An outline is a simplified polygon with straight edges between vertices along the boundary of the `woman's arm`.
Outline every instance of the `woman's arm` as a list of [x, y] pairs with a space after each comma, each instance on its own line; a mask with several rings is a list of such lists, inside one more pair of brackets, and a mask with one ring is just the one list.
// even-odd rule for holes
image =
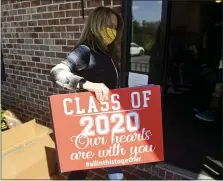
[[60, 86], [70, 90], [75, 90], [81, 88], [95, 93], [98, 100], [103, 101], [107, 95], [109, 91], [109, 89], [102, 83], [96, 83], [90, 82], [86, 80], [83, 84], [84, 85], [80, 86], [80, 81], [85, 79], [84, 78], [77, 75], [77, 72], [83, 70], [87, 68], [90, 62], [90, 49], [86, 46], [83, 45], [79, 46], [71, 52], [65, 60], [53, 67], [50, 73], [50, 76], [53, 82], [54, 82]]
[[50, 73], [50, 76], [53, 82], [54, 82], [60, 86], [66, 88], [70, 90], [72, 90], [80, 88], [79, 85], [80, 80], [84, 79], [84, 78], [77, 75], [76, 74], [77, 72], [82, 70], [88, 67], [90, 60], [90, 49], [86, 46], [82, 46], [79, 46], [68, 55], [66, 59], [59, 64], [58, 64], [54, 67], [53, 68]]

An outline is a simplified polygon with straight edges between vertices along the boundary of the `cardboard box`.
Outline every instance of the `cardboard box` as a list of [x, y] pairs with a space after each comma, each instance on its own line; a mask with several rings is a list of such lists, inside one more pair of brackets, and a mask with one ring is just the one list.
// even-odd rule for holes
[[36, 123], [35, 120], [33, 120], [18, 126], [12, 129], [2, 132], [2, 179], [50, 179], [50, 176], [56, 174], [57, 170], [57, 157], [54, 140], [53, 139], [52, 130]]

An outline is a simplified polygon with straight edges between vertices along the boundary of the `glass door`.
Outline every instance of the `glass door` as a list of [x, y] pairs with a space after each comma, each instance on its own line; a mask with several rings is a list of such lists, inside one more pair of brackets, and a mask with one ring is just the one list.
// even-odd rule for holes
[[123, 5], [124, 10], [123, 10], [125, 25], [124, 40], [123, 45], [124, 49], [128, 49], [123, 51], [123, 58], [125, 63], [123, 68], [125, 73], [124, 79], [125, 81], [125, 86], [133, 87], [145, 85], [150, 84], [162, 85], [164, 83], [165, 67], [165, 47], [167, 39], [166, 35], [167, 21], [168, 15], [167, 11], [168, 9], [168, 5], [167, 1], [147, 0], [132, 0], [130, 1], [126, 0]]

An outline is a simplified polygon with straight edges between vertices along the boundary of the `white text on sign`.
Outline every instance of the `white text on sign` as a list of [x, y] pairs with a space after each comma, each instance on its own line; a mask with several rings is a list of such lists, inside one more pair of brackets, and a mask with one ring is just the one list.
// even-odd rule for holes
[[[73, 100], [70, 98], [66, 98], [63, 100], [64, 114], [67, 115], [77, 115], [94, 113], [103, 112], [109, 111], [110, 109], [113, 111], [118, 111], [121, 109], [121, 105], [119, 99], [120, 99], [120, 95], [118, 94], [111, 94], [110, 96], [106, 98], [106, 101], [101, 102], [100, 106], [97, 106], [97, 105], [93, 96], [89, 96], [88, 106], [88, 110], [84, 110], [86, 109], [80, 107], [80, 101], [81, 101], [79, 97], [75, 97]], [[133, 109], [137, 109], [144, 108], [148, 107], [148, 101], [150, 100], [151, 92], [150, 90], [145, 90], [147, 91], [138, 92], [140, 91], [135, 91], [131, 93], [131, 105]], [[68, 109], [68, 105], [70, 104], [71, 105], [73, 109]], [[111, 102], [111, 109], [109, 106], [108, 98]], [[142, 102], [140, 101], [143, 100]]]

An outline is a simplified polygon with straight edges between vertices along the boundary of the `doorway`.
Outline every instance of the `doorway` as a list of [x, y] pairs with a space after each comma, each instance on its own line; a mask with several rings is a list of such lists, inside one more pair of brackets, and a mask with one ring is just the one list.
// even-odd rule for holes
[[169, 40], [168, 44], [165, 83], [165, 89], [163, 105], [163, 119], [165, 151], [165, 161], [194, 172], [198, 174], [203, 174], [211, 177], [215, 179], [222, 179], [222, 85], [222, 68], [220, 64], [222, 57], [222, 3], [217, 3], [214, 1], [205, 2], [199, 1], [194, 2], [186, 1], [181, 2], [172, 0], [171, 4], [170, 27], [168, 33]]
[[[207, 45], [205, 34], [215, 25], [221, 27], [222, 3], [198, 1], [154, 1], [132, 0], [125, 10], [126, 15], [125, 24], [128, 28], [125, 33], [125, 38], [123, 47], [128, 47], [124, 50], [125, 70], [128, 74], [125, 80], [126, 86], [139, 86], [151, 84], [161, 85], [162, 89], [163, 105], [163, 123], [164, 139], [165, 161], [166, 162], [198, 174], [203, 174], [219, 180], [222, 176], [222, 106], [221, 102], [222, 96], [222, 82], [221, 77], [222, 67], [220, 62], [222, 49], [220, 41], [213, 46]], [[212, 47], [211, 53], [207, 56], [207, 46]], [[202, 113], [200, 107], [206, 105], [206, 109]], [[206, 111], [209, 117], [208, 121], [204, 119]], [[220, 34], [219, 38], [215, 36], [218, 40], [223, 40]], [[213, 63], [212, 59], [217, 60]], [[218, 50], [216, 54], [214, 50]], [[209, 100], [205, 99], [209, 96]], [[217, 35], [216, 33], [211, 35]], [[213, 58], [207, 58], [208, 56]]]

